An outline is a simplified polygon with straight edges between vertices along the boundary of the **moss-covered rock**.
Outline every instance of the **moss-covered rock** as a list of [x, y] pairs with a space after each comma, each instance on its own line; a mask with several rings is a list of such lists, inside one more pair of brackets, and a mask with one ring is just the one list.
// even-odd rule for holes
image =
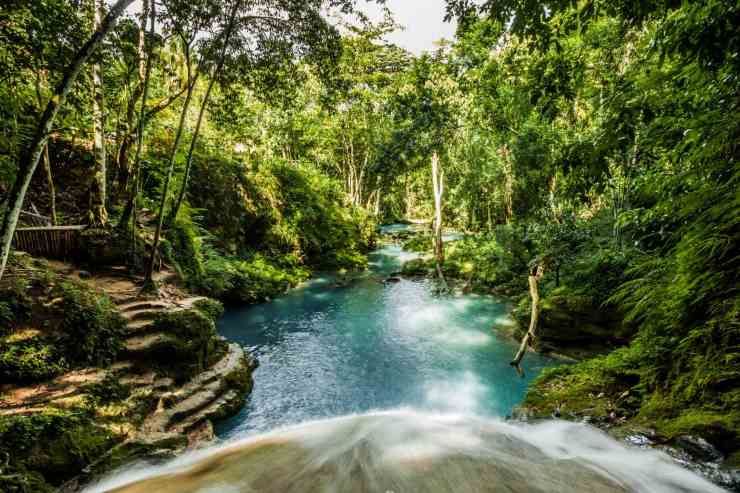
[[0, 381], [19, 383], [37, 382], [51, 378], [69, 369], [86, 366], [107, 364], [115, 360], [122, 346], [121, 340], [125, 327], [125, 321], [109, 299], [79, 282], [61, 281], [47, 271], [39, 271], [39, 274], [25, 281], [22, 289], [13, 287], [0, 293], [15, 319], [0, 337]]
[[[540, 312], [537, 331], [538, 336], [534, 344], [538, 351], [549, 352], [561, 352], [568, 353], [574, 351], [587, 354], [591, 351], [597, 352], [601, 350], [626, 344], [634, 333], [634, 327], [624, 323], [622, 317], [613, 307], [597, 305], [593, 297], [571, 293], [564, 289], [558, 289], [544, 297], [540, 303]], [[531, 313], [531, 300], [527, 297], [523, 297], [513, 312], [518, 327], [514, 334], [518, 337], [523, 336], [529, 325]]]
[[206, 368], [218, 357], [220, 347], [216, 332], [214, 320], [208, 315], [197, 309], [189, 309], [170, 312], [165, 312], [158, 315], [153, 324], [153, 330], [166, 334], [166, 338], [161, 339], [160, 343], [151, 348], [148, 357], [170, 371], [179, 379], [185, 379]]
[[131, 237], [129, 232], [122, 229], [107, 227], [102, 228], [87, 228], [80, 233], [79, 240], [79, 244], [74, 256], [77, 261], [86, 265], [90, 266], [93, 270], [97, 267], [104, 267], [112, 265], [121, 265], [126, 263], [130, 260], [131, 246]]
[[122, 348], [121, 340], [125, 330], [126, 322], [109, 298], [93, 291], [83, 284], [67, 281], [57, 285], [52, 293], [55, 303], [55, 310], [59, 316], [59, 329], [65, 345], [65, 355], [76, 364], [102, 365], [112, 362]]
[[187, 447], [188, 439], [186, 435], [177, 433], [154, 433], [146, 435], [139, 435], [116, 445], [98, 458], [76, 478], [78, 484], [86, 484], [114, 469], [118, 468], [135, 460], [140, 461], [157, 462], [172, 458]]
[[46, 412], [27, 416], [0, 417], [0, 454], [8, 459], [0, 478], [0, 490], [10, 492], [52, 491], [52, 486], [58, 486], [75, 475], [79, 471], [102, 455], [121, 439], [106, 429], [94, 423], [88, 415], [81, 411], [73, 412], [50, 410]]
[[698, 400], [691, 402], [678, 401], [679, 396], [662, 391], [649, 391], [645, 383], [644, 356], [639, 345], [633, 345], [616, 350], [607, 355], [594, 358], [572, 365], [563, 366], [546, 370], [532, 383], [524, 401], [514, 414], [537, 418], [556, 416], [567, 419], [586, 420], [610, 431], [618, 437], [635, 431], [649, 429], [653, 441], [684, 449], [687, 436], [701, 437], [715, 447], [726, 457], [731, 457], [738, 453], [740, 441], [740, 409], [732, 405], [733, 397], [725, 395], [720, 401]]
[[200, 311], [206, 315], [210, 318], [215, 322], [224, 315], [224, 307], [222, 303], [216, 300], [208, 298], [198, 300], [198, 301], [193, 304], [194, 308]]

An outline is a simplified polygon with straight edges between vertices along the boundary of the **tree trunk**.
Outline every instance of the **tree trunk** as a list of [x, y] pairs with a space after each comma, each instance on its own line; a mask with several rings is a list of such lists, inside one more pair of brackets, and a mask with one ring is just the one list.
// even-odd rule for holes
[[57, 226], [56, 205], [55, 186], [54, 184], [51, 165], [48, 141], [44, 147], [44, 163], [50, 199], [50, 211], [51, 221], [53, 226]]
[[411, 188], [409, 180], [409, 175], [408, 170], [404, 175], [404, 189], [405, 193], [404, 210], [404, 218], [408, 220], [411, 210]]
[[188, 152], [186, 164], [180, 189], [174, 206], [170, 212], [167, 221], [168, 226], [173, 224], [176, 218], [183, 201], [187, 188], [193, 160], [193, 157], [202, 122], [203, 117], [208, 104], [212, 88], [215, 82], [216, 74], [214, 73], [210, 80], [205, 94], [200, 107], [195, 129], [193, 134]]
[[[107, 177], [105, 139], [105, 108], [101, 65], [95, 62], [92, 68], [93, 90], [93, 112], [94, 150], [95, 162], [92, 181], [90, 189], [90, 200], [89, 223], [93, 225], [105, 225], [107, 221], [106, 198], [106, 183]], [[103, 0], [91, 0], [94, 14], [94, 27], [97, 32], [101, 28], [102, 18]]]
[[374, 205], [374, 214], [377, 219], [380, 215], [381, 195], [382, 193], [381, 178], [379, 174], [376, 178], [375, 202]]
[[188, 153], [183, 179], [176, 203], [171, 212], [167, 222], [168, 224], [172, 224], [176, 218], [183, 201], [186, 192], [192, 165], [194, 152], [201, 127], [203, 118], [208, 105], [212, 90], [216, 80], [222, 71], [228, 46], [236, 20], [237, 11], [242, 1], [235, 2], [229, 17], [230, 21], [226, 28], [223, 47], [222, 47], [216, 67], [211, 75], [207, 89], [202, 101]]
[[[44, 146], [43, 157], [44, 165], [48, 187], [50, 203], [50, 213], [51, 221], [53, 226], [57, 226], [56, 209], [56, 200], [55, 189], [51, 165], [48, 141]], [[40, 111], [43, 106], [44, 100], [41, 88], [41, 75], [37, 72], [36, 86], [36, 90], [38, 101]]]
[[4, 272], [10, 252], [17, 223], [29, 184], [40, 160], [44, 148], [47, 143], [49, 133], [60, 108], [64, 103], [68, 94], [81, 71], [84, 65], [99, 47], [102, 41], [114, 26], [118, 18], [134, 0], [118, 0], [113, 6], [101, 25], [100, 29], [96, 31], [77, 53], [72, 62], [65, 71], [63, 78], [55, 90], [38, 124], [34, 135], [28, 147], [22, 154], [16, 179], [9, 195], [9, 201], [3, 221], [0, 257], [0, 280]]
[[439, 163], [438, 153], [434, 152], [431, 159], [433, 188], [435, 209], [435, 217], [433, 222], [434, 232], [434, 246], [436, 266], [437, 273], [443, 284], [447, 287], [442, 268], [444, 261], [444, 247], [442, 235], [443, 225], [442, 200], [444, 189], [444, 174]]
[[190, 72], [191, 68], [190, 63], [190, 59], [187, 53], [190, 47], [186, 46], [186, 63], [188, 64], [188, 74], [189, 86], [180, 116], [175, 138], [168, 161], [168, 169], [164, 184], [160, 202], [158, 217], [158, 222], [152, 246], [152, 250], [150, 256], [145, 275], [144, 284], [144, 288], [147, 289], [153, 285], [153, 280], [152, 276], [156, 259], [158, 246], [160, 239], [165, 217], [164, 214], [175, 162], [177, 151], [181, 141], [187, 115], [194, 90], [199, 75], [198, 71], [191, 79]]
[[[133, 168], [133, 182], [130, 184], [129, 197], [120, 219], [118, 227], [121, 229], [125, 229], [133, 213], [133, 219], [131, 231], [132, 247], [135, 243], [136, 215], [136, 201], [139, 190], [139, 182], [141, 158], [143, 146], [143, 138], [145, 126], [145, 121], [146, 105], [148, 97], [150, 76], [152, 67], [153, 49], [153, 42], [146, 55], [146, 61], [144, 69], [144, 74], [137, 133], [137, 144]], [[150, 24], [149, 39], [153, 41], [155, 33], [156, 11], [154, 2], [152, 1], [149, 11], [150, 17]], [[146, 0], [144, 1], [144, 9], [148, 8]]]
[[127, 105], [125, 119], [117, 153], [118, 173], [118, 187], [119, 191], [128, 191], [130, 177], [132, 176], [132, 171], [131, 164], [128, 158], [128, 150], [133, 142], [133, 136], [134, 120], [136, 113], [136, 104], [143, 95], [146, 76], [146, 70], [148, 59], [146, 52], [146, 26], [149, 19], [149, 0], [143, 0], [142, 5], [142, 14], [140, 22], [137, 54], [138, 64], [138, 82], [132, 93]]
[[514, 179], [512, 166], [510, 152], [507, 146], [503, 146], [500, 151], [503, 159], [504, 179], [503, 200], [504, 220], [505, 224], [509, 224], [513, 216], [513, 197]]
[[544, 270], [540, 265], [535, 265], [528, 278], [529, 287], [529, 291], [531, 299], [531, 311], [530, 322], [528, 330], [521, 342], [519, 349], [514, 358], [510, 364], [516, 369], [519, 374], [523, 376], [523, 371], [520, 364], [528, 348], [533, 345], [535, 340], [539, 314], [539, 301], [538, 282], [544, 274]]

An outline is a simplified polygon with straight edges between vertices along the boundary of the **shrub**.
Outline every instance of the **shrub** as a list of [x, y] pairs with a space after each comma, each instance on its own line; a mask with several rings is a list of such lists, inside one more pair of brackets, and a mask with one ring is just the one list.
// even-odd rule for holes
[[33, 300], [29, 293], [29, 287], [26, 281], [17, 280], [11, 283], [9, 288], [0, 292], [0, 322], [5, 328], [9, 328], [11, 324], [28, 318], [32, 312]]
[[53, 294], [59, 301], [55, 306], [55, 310], [61, 319], [59, 326], [62, 336], [65, 353], [74, 365], [83, 364], [101, 365], [113, 361], [122, 347], [121, 338], [126, 327], [126, 323], [109, 299], [92, 291], [82, 284], [71, 282], [63, 282], [53, 290]]
[[224, 315], [224, 307], [222, 303], [213, 299], [207, 298], [196, 301], [193, 307], [205, 314], [215, 322]]
[[88, 464], [103, 455], [118, 439], [105, 429], [94, 424], [86, 413], [50, 410], [45, 412], [26, 416], [10, 416], [0, 417], [0, 459], [7, 460], [7, 465], [0, 476], [0, 489], [3, 491], [25, 493], [54, 491], [51, 485], [57, 486], [69, 479]]
[[201, 284], [201, 290], [210, 296], [231, 303], [253, 303], [260, 302], [284, 292], [289, 288], [294, 286], [308, 277], [308, 270], [300, 266], [292, 265], [290, 261], [285, 259], [280, 264], [262, 255], [255, 255], [249, 260], [243, 260], [236, 258], [222, 256], [212, 250], [205, 260], [205, 274]]
[[0, 380], [4, 382], [27, 383], [46, 380], [62, 373], [68, 369], [68, 365], [56, 345], [47, 341], [35, 339], [33, 340], [10, 343], [6, 342], [0, 342]]

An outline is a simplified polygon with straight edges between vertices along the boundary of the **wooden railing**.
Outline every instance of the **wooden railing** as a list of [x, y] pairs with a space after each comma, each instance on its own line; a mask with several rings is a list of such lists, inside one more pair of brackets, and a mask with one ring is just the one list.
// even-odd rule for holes
[[51, 218], [42, 215], [37, 212], [23, 211], [23, 209], [20, 213], [21, 220], [33, 226], [52, 226]]
[[71, 226], [44, 226], [17, 228], [14, 237], [14, 249], [25, 252], [35, 256], [41, 256], [51, 258], [64, 259], [69, 257], [75, 253], [80, 247], [80, 233], [88, 226], [82, 225], [75, 225]]

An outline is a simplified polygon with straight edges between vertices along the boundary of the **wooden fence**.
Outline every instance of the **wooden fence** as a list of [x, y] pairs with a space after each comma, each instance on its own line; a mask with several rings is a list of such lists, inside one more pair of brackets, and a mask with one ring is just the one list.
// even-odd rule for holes
[[71, 226], [44, 226], [17, 228], [14, 237], [14, 248], [32, 255], [60, 259], [64, 259], [69, 257], [76, 253], [80, 247], [80, 233], [88, 226], [80, 225], [75, 225]]

